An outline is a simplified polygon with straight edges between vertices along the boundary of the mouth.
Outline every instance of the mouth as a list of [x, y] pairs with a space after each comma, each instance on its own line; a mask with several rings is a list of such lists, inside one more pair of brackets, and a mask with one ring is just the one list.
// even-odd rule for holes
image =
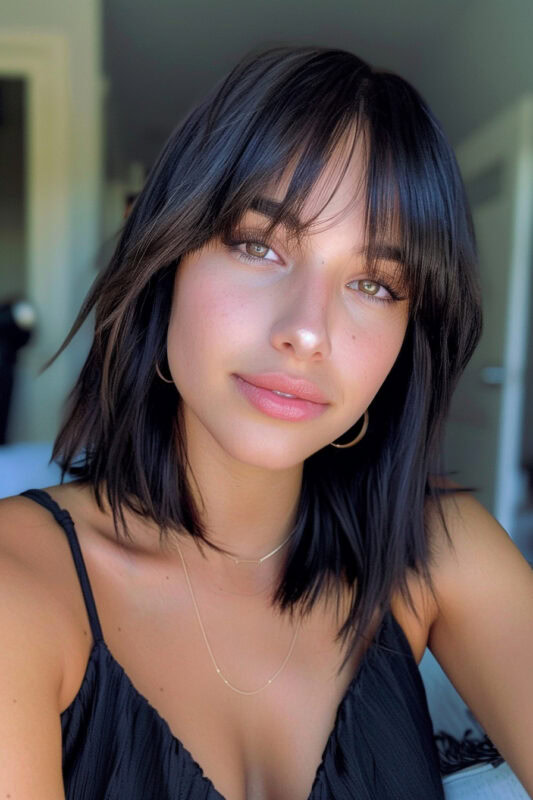
[[266, 389], [277, 394], [277, 395], [293, 399], [305, 400], [323, 405], [329, 404], [329, 400], [317, 385], [302, 377], [294, 377], [285, 373], [279, 372], [266, 372], [257, 374], [240, 374], [237, 376], [250, 384], [260, 388]]
[[301, 398], [279, 390], [257, 386], [239, 375], [235, 374], [232, 376], [239, 390], [255, 408], [272, 417], [292, 421], [298, 421], [312, 419], [322, 414], [327, 407], [328, 403], [321, 403]]

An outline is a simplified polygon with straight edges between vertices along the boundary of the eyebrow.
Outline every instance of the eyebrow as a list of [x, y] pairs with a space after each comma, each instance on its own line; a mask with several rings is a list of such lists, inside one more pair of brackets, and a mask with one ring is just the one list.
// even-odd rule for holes
[[[385, 244], [376, 244], [374, 247], [374, 252], [377, 259], [395, 262], [402, 264], [406, 264], [406, 256], [403, 250], [397, 246]], [[256, 196], [251, 202], [249, 208], [270, 219], [274, 219], [281, 205], [281, 203], [262, 196]], [[296, 230], [302, 224], [296, 216], [289, 212], [286, 223], [281, 223]], [[357, 256], [361, 255], [368, 257], [370, 252], [368, 247], [359, 248], [355, 247], [352, 253]]]
[[[271, 219], [274, 219], [281, 205], [281, 203], [262, 196], [257, 196], [250, 202], [250, 209], [255, 211]], [[292, 228], [297, 229], [301, 224], [299, 218], [293, 214], [289, 212], [286, 218], [286, 225]]]
[[[377, 259], [395, 262], [402, 264], [406, 264], [406, 256], [400, 247], [385, 244], [381, 245], [377, 244], [374, 247], [374, 252]], [[356, 247], [353, 251], [355, 255], [363, 255], [367, 257], [369, 256], [369, 248], [366, 247], [358, 249]]]

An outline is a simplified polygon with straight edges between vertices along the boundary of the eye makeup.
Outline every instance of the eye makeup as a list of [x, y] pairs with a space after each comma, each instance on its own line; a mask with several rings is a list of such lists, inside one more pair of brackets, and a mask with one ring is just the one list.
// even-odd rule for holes
[[[266, 257], [269, 251], [278, 254], [270, 242], [264, 241], [261, 230], [248, 230], [244, 232], [238, 232], [232, 236], [224, 238], [224, 244], [238, 259], [244, 262], [254, 264], [277, 264], [281, 262]], [[373, 284], [387, 291], [389, 297], [378, 296], [365, 291], [358, 292], [367, 300], [379, 303], [392, 303], [405, 300], [408, 298], [400, 294], [400, 290], [394, 286], [394, 282], [387, 273], [374, 271], [373, 275], [351, 281], [346, 285]], [[265, 255], [253, 255], [242, 250], [242, 245], [255, 245], [268, 251]]]

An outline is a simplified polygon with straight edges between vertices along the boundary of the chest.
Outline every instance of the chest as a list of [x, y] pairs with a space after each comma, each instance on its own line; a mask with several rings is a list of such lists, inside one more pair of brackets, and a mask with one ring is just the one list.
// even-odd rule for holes
[[[294, 641], [295, 624], [254, 598], [230, 597], [196, 590], [200, 622], [184, 580], [178, 573], [132, 569], [93, 549], [86, 539], [84, 555], [105, 641], [114, 659], [121, 665], [135, 689], [156, 710], [222, 796], [232, 800], [307, 800], [336, 720], [337, 712], [351, 686], [375, 632], [375, 624], [339, 672], [345, 652], [335, 638], [343, 617], [322, 604], [302, 621]], [[92, 644], [86, 610], [73, 567], [65, 563], [62, 575], [69, 575], [61, 584], [70, 613], [65, 639], [69, 644], [60, 701], [61, 712], [73, 702], [83, 681]], [[240, 694], [224, 683], [222, 675], [235, 687], [248, 692], [266, 686], [255, 694]]]
[[[237, 800], [307, 800], [341, 703], [363, 657], [363, 644], [339, 673], [343, 652], [334, 638], [338, 628], [330, 614], [317, 612], [301, 623], [288, 660], [295, 629], [290, 619], [259, 611], [257, 604], [238, 601], [222, 604], [220, 598], [197, 597], [203, 613], [203, 632], [186, 593], [160, 590], [144, 593], [140, 585], [126, 593], [120, 590], [120, 579], [111, 581], [93, 570], [91, 581], [106, 645], [136, 689], [165, 721], [222, 796]], [[61, 711], [68, 707], [77, 695], [84, 676], [92, 642], [90, 636], [78, 633], [88, 630], [85, 608], [75, 601], [71, 641], [73, 641], [61, 697]], [[260, 693], [242, 695], [228, 687], [217, 672], [203, 634], [223, 675], [235, 687], [250, 692], [268, 684]]]

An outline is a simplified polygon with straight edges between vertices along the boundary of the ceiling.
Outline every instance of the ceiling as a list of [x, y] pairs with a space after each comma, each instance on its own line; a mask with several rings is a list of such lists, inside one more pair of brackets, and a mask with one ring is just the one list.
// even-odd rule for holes
[[[486, 92], [486, 103], [480, 111], [466, 94], [459, 114], [442, 74], [454, 74], [456, 84], [463, 82], [449, 51], [451, 42], [456, 42], [468, 25], [479, 28], [481, 38], [492, 7], [496, 6], [491, 25], [497, 31], [503, 27], [498, 16], [498, 0], [440, 0], [330, 0], [312, 5], [312, 0], [233, 0], [230, 4], [216, 0], [175, 1], [167, 0], [151, 3], [146, 0], [103, 0], [104, 46], [104, 65], [108, 86], [106, 116], [107, 173], [116, 176], [124, 174], [130, 161], [142, 161], [148, 168], [172, 129], [189, 108], [251, 48], [284, 44], [310, 44], [348, 49], [375, 65], [397, 71], [419, 89], [455, 139], [475, 122], [474, 115], [483, 116], [495, 101], [492, 92]], [[521, 0], [508, 0], [499, 6], [507, 17]], [[469, 43], [461, 41], [462, 55], [470, 53]], [[476, 6], [484, 2], [482, 19]], [[471, 92], [482, 98], [475, 85]], [[485, 59], [484, 50], [479, 50], [479, 59]]]

